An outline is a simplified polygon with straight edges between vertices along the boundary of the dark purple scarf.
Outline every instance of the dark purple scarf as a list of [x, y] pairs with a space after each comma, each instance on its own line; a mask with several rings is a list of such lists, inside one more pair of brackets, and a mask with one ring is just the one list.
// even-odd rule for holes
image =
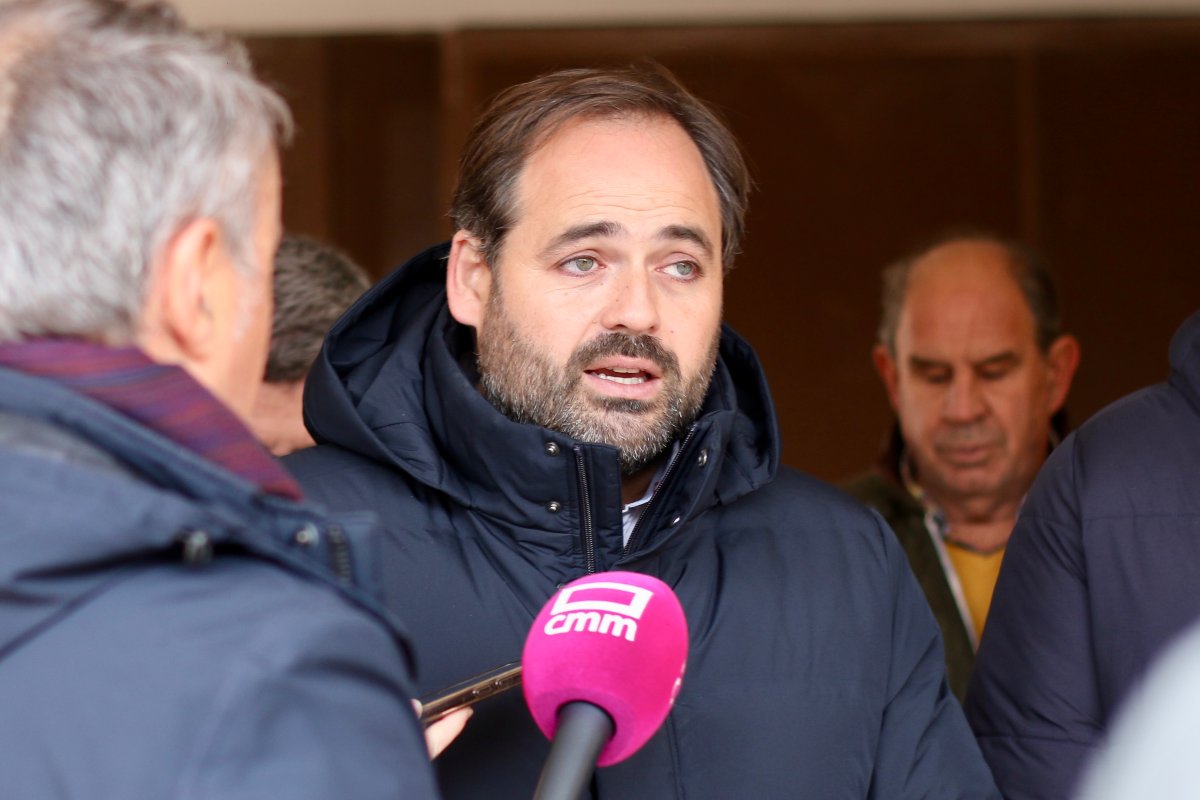
[[16, 344], [0, 345], [0, 365], [52, 381], [95, 400], [259, 487], [262, 491], [295, 500], [303, 498], [299, 486], [255, 438], [237, 416], [179, 366], [156, 363], [135, 347], [113, 348], [77, 339], [39, 338]]

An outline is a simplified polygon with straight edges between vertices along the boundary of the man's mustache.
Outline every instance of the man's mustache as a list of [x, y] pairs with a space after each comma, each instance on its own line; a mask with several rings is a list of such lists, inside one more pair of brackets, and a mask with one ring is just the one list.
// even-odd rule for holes
[[934, 438], [935, 447], [973, 447], [997, 444], [1003, 441], [1003, 431], [989, 424], [983, 423], [971, 423], [942, 429]]
[[604, 333], [577, 348], [570, 358], [568, 373], [573, 374], [583, 370], [586, 366], [606, 356], [619, 356], [647, 360], [655, 364], [662, 378], [675, 377], [680, 373], [678, 358], [655, 337], [647, 334], [633, 335], [614, 333]]

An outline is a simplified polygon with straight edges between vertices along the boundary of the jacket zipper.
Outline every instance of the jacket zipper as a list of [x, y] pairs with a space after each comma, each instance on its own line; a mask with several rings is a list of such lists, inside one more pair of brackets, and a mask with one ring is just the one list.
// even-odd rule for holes
[[349, 544], [343, 530], [338, 525], [331, 525], [327, 532], [330, 543], [330, 550], [333, 569], [342, 583], [348, 585], [352, 584], [352, 568], [349, 550]]
[[578, 481], [582, 507], [581, 524], [581, 531], [584, 548], [586, 572], [590, 574], [596, 573], [594, 528], [590, 495], [582, 448], [580, 445], [574, 445], [574, 451], [576, 460]]
[[635, 545], [639, 543], [638, 536], [643, 527], [642, 524], [649, 514], [659, 496], [662, 489], [668, 482], [698, 428], [697, 424], [693, 423], [666, 469], [660, 482], [653, 492], [649, 501], [639, 517], [622, 552], [622, 556], [627, 556], [634, 551]]

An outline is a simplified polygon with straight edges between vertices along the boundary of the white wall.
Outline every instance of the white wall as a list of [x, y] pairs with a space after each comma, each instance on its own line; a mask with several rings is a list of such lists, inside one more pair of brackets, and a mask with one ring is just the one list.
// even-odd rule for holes
[[192, 23], [257, 33], [311, 31], [424, 31], [464, 27], [655, 23], [693, 24], [722, 22], [761, 23], [798, 21], [936, 18], [1126, 15], [1200, 15], [1200, 0], [606, 0], [599, 4], [565, 0], [174, 0]]

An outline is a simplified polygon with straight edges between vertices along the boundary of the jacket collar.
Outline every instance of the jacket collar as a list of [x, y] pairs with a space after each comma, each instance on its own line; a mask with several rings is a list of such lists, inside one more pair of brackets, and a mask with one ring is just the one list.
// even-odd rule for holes
[[[6, 450], [0, 461], [0, 495], [9, 513], [5, 557], [0, 563], [0, 592], [25, 599], [0, 612], [0, 652], [22, 632], [35, 629], [94, 588], [125, 573], [112, 566], [162, 558], [190, 558], [179, 542], [190, 532], [202, 532], [211, 547], [245, 548], [343, 591], [398, 631], [398, 622], [376, 602], [379, 576], [350, 562], [352, 574], [335, 574], [345, 553], [335, 551], [328, 535], [309, 547], [296, 546], [298, 532], [333, 529], [313, 508], [264, 490], [251, 476], [239, 474], [100, 402], [48, 379], [0, 366], [0, 425], [19, 425], [15, 435], [5, 436]], [[360, 563], [377, 564], [373, 517], [347, 516], [339, 519], [341, 531], [357, 553], [373, 548]], [[72, 440], [65, 449], [59, 446], [58, 436]], [[39, 434], [41, 428], [54, 433], [49, 437]]]
[[35, 375], [85, 396], [256, 485], [264, 491], [292, 499], [301, 499], [298, 485], [268, 453], [236, 415], [179, 366], [154, 362], [136, 347], [110, 347], [84, 340], [61, 338], [42, 338], [0, 345], [0, 364], [30, 375]]

